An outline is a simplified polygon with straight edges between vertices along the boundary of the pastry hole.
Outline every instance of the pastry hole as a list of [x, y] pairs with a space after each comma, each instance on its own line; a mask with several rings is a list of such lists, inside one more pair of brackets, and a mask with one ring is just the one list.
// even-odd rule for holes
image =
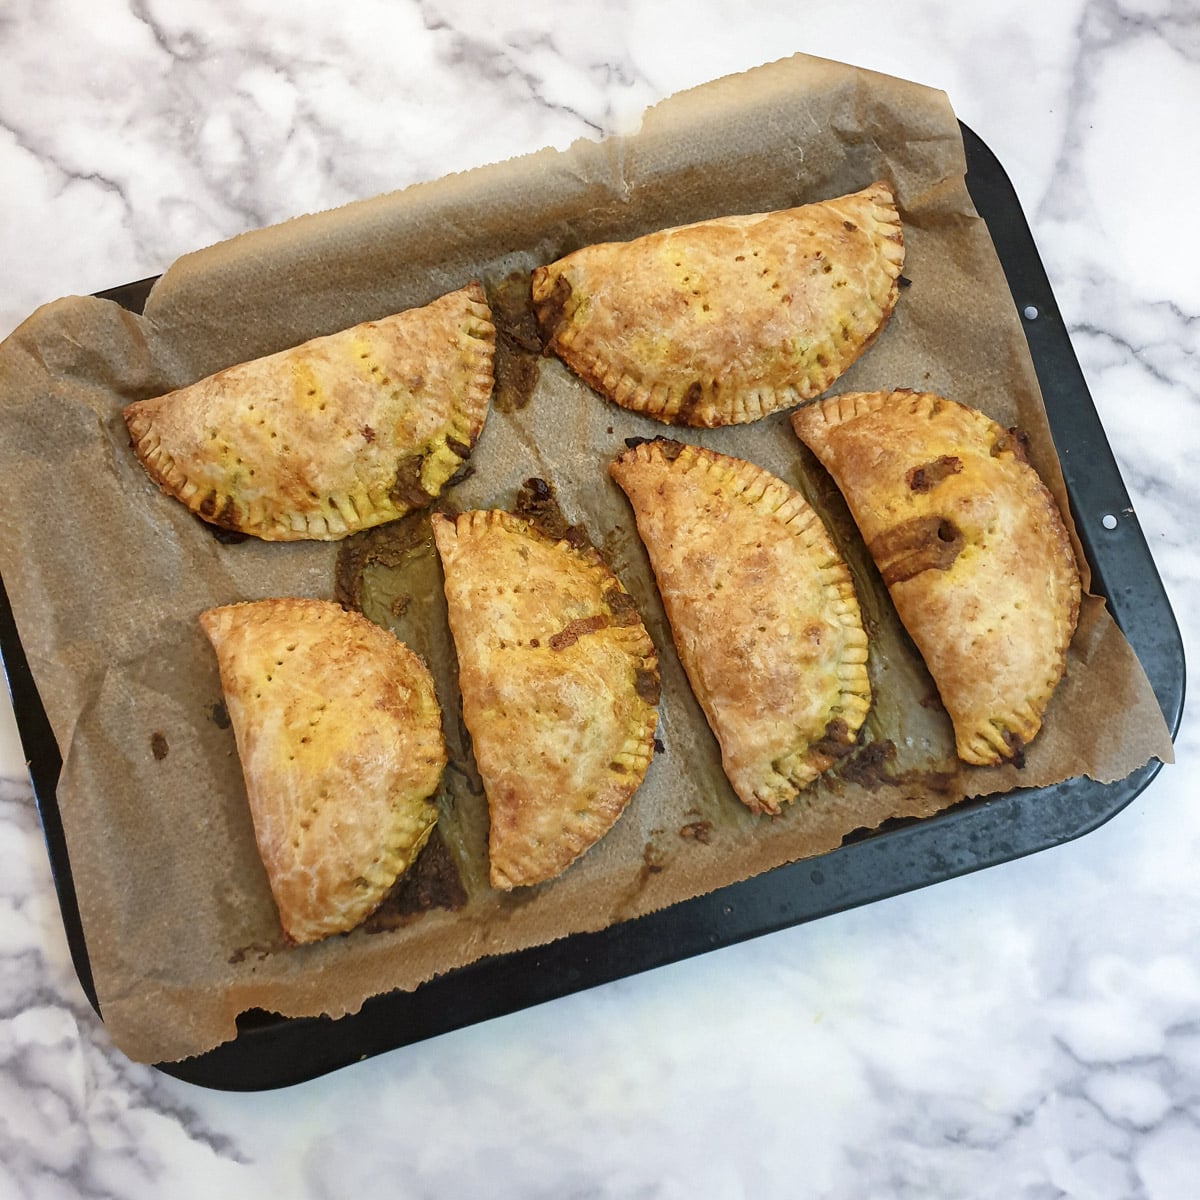
[[1113, 514], [1109, 513], [1103, 516], [1101, 520], [1102, 526], [1107, 530], [1112, 530], [1116, 528], [1118, 523], [1117, 517]]
[[1023, 308], [1023, 314], [1026, 319], [1032, 321], [1037, 319], [1040, 314], [1038, 309], [1035, 305], [1029, 304]]

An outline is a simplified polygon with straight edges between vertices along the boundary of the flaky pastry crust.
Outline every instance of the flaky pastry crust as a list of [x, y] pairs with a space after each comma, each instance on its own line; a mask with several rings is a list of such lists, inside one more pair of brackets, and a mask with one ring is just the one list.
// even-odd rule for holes
[[657, 580], [680, 659], [720, 746], [724, 770], [740, 800], [752, 811], [775, 814], [853, 745], [870, 705], [866, 637], [851, 576], [820, 519], [798, 492], [752, 463], [689, 445], [662, 440], [636, 445], [616, 459], [608, 469], [629, 498]]
[[387, 631], [331, 602], [302, 599], [273, 599], [208, 609], [198, 619], [216, 652], [226, 705], [237, 741], [257, 842], [286, 937], [296, 943], [310, 942], [352, 928], [372, 912], [425, 844], [438, 817], [430, 798], [437, 787], [446, 761], [439, 710], [430, 673], [418, 657]]
[[657, 232], [628, 242], [590, 245], [532, 273], [532, 298], [547, 347], [591, 387], [620, 405], [671, 424], [717, 426], [748, 422], [821, 393], [837, 379], [875, 338], [895, 307], [904, 250], [901, 224], [890, 185], [878, 181], [854, 194], [773, 213], [724, 217]]
[[462, 467], [483, 428], [492, 391], [495, 332], [482, 287], [476, 282], [421, 307], [363, 324], [223, 371], [168, 394], [127, 405], [124, 416], [136, 454], [159, 487], [210, 523], [271, 541], [335, 540], [399, 517], [432, 501]]
[[971, 764], [988, 765], [1020, 756], [1041, 727], [1044, 711], [1061, 677], [1079, 612], [1080, 578], [1071, 543], [1055, 500], [1025, 458], [1020, 438], [975, 409], [929, 393], [898, 391], [839, 395], [800, 410], [791, 418], [796, 433], [816, 454], [837, 483], [890, 592], [899, 615], [927, 665], [953, 723], [959, 758]]
[[432, 515], [434, 537], [443, 564], [450, 625], [457, 651], [464, 717], [488, 800], [491, 885], [503, 890], [542, 882], [559, 874], [611, 828], [641, 783], [652, 756], [659, 684], [656, 652], [629, 596], [592, 548], [549, 539], [526, 520], [501, 510]]

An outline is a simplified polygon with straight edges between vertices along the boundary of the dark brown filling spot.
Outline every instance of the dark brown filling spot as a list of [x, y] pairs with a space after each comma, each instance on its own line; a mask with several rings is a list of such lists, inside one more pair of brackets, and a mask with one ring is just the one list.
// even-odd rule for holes
[[1002, 734], [1003, 739], [1009, 750], [1009, 757], [1014, 766], [1018, 769], [1023, 769], [1025, 765], [1025, 745], [1020, 736], [1008, 730], [1004, 730]]
[[389, 498], [394, 502], [412, 509], [426, 506], [432, 498], [421, 485], [421, 474], [425, 459], [425, 455], [415, 455], [401, 459], [398, 465], [394, 482], [389, 492]]
[[362, 611], [364, 583], [368, 568], [374, 565], [393, 568], [403, 565], [415, 549], [428, 543], [430, 536], [429, 524], [424, 513], [410, 515], [396, 521], [357, 533], [343, 540], [339, 545], [334, 572], [334, 598], [345, 608]]
[[446, 445], [455, 455], [461, 459], [466, 459], [471, 453], [472, 445], [463, 443], [452, 437], [447, 436], [446, 441]]
[[684, 839], [694, 840], [703, 844], [709, 844], [711, 839], [712, 825], [711, 821], [701, 821], [689, 822], [679, 828], [679, 836]]
[[571, 646], [582, 637], [606, 627], [611, 622], [607, 614], [596, 614], [589, 617], [579, 618], [572, 620], [561, 630], [550, 638], [548, 644], [550, 649], [554, 651], [561, 651]]
[[475, 469], [469, 462], [462, 462], [454, 472], [448, 478], [443, 486], [443, 490], [448, 489], [464, 481], [472, 476], [475, 472]]
[[554, 541], [563, 539], [571, 527], [560, 509], [554, 487], [542, 478], [532, 477], [523, 482], [518, 490], [514, 507], [515, 514], [527, 520], [545, 536]]
[[643, 852], [643, 865], [639, 873], [638, 888], [644, 886], [650, 876], [660, 873], [665, 869], [666, 859], [662, 851], [652, 843], [646, 843]]
[[152, 755], [156, 761], [161, 761], [165, 759], [169, 752], [169, 746], [166, 736], [160, 731], [155, 731], [151, 736], [150, 743]]
[[816, 754], [833, 761], [843, 757], [851, 751], [854, 745], [854, 739], [850, 735], [848, 727], [844, 719], [838, 717], [830, 720], [827, 724], [822, 738], [813, 743], [810, 749]]
[[220, 729], [229, 729], [231, 722], [227, 708], [224, 701], [218, 701], [211, 705], [209, 712], [209, 719]]
[[542, 535], [553, 541], [564, 541], [576, 550], [593, 549], [590, 539], [582, 526], [570, 524], [562, 513], [553, 486], [543, 479], [533, 477], [525, 481], [518, 490], [514, 510], [515, 514], [530, 522]]
[[426, 845], [410, 868], [396, 883], [377, 909], [363, 924], [366, 933], [379, 933], [400, 927], [416, 916], [434, 909], [458, 910], [464, 906], [468, 898], [455, 861], [448, 849], [439, 829], [435, 827]]
[[572, 297], [572, 286], [567, 278], [560, 274], [555, 279], [548, 294], [542, 300], [534, 302], [534, 311], [544, 345], [549, 350], [560, 329], [568, 319], [566, 309]]
[[618, 587], [614, 585], [608, 588], [604, 593], [603, 598], [609, 608], [612, 615], [612, 623], [617, 626], [632, 626], [639, 623], [640, 617], [635, 603], [632, 598]]
[[[660, 678], [657, 670], [640, 666], [635, 671], [634, 685], [636, 694], [649, 706], [654, 707], [659, 703], [661, 689]], [[656, 753], [659, 744], [656, 738]]]
[[542, 343], [532, 305], [529, 276], [523, 272], [512, 272], [498, 283], [488, 287], [488, 299], [496, 332], [493, 405], [498, 411], [513, 412], [524, 408], [530, 401], [539, 377], [538, 361], [542, 352]]
[[889, 784], [894, 781], [887, 767], [896, 757], [896, 747], [891, 740], [885, 739], [868, 743], [862, 746], [857, 753], [847, 759], [838, 770], [842, 778], [870, 790]]
[[926, 493], [948, 476], [962, 472], [962, 461], [954, 456], [944, 455], [932, 461], [910, 470], [905, 476], [910, 490], [919, 493]]
[[677, 440], [659, 437], [659, 438], [628, 437], [624, 439], [627, 447], [632, 450], [643, 444], [657, 446], [662, 457], [669, 462], [674, 462], [686, 448], [686, 444]]
[[965, 540], [961, 532], [950, 519], [933, 514], [908, 520], [886, 531], [871, 541], [869, 549], [878, 566], [884, 581], [888, 586], [911, 579], [927, 570], [946, 570], [952, 565], [964, 547]]
[[1016, 427], [1012, 427], [995, 440], [991, 448], [991, 456], [995, 457], [1006, 452], [1011, 453], [1020, 462], [1028, 463], [1028, 435]]
[[697, 380], [690, 384], [681, 401], [679, 409], [672, 419], [674, 423], [683, 424], [688, 424], [693, 416], [703, 397], [703, 385]]
[[196, 519], [219, 543], [229, 545], [239, 544], [248, 540], [250, 535], [233, 528], [228, 528], [197, 516]]
[[217, 503], [217, 493], [213, 490], [201, 501], [197, 511], [200, 516], [210, 523], [225, 529], [237, 531], [239, 526], [236, 504], [232, 496], [225, 496], [219, 509]]

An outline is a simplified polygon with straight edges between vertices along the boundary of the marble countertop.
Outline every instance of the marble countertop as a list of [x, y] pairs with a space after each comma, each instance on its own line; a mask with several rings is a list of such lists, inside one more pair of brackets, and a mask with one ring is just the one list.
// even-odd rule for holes
[[[252, 1096], [205, 1091], [128, 1061], [110, 1046], [73, 973], [8, 700], [0, 702], [0, 1197], [339, 1197], [384, 1188], [394, 1196], [605, 1197], [958, 1197], [1192, 1200], [1200, 1148], [1200, 808], [1195, 803], [1200, 727], [1193, 704], [1177, 740], [1177, 760], [1119, 817], [1081, 840], [1000, 867], [742, 944], [402, 1049], [291, 1089]], [[635, 127], [643, 107], [684, 87], [802, 50], [939, 86], [1005, 165], [1020, 197], [1190, 651], [1199, 637], [1200, 282], [1185, 212], [1199, 188], [1200, 15], [1180, 0], [1011, 0], [725, 5], [704, 1], [603, 0], [575, 19], [568, 7], [537, 0], [508, 10], [456, 0], [322, 4], [50, 0], [6, 7], [0, 27], [0, 337], [42, 302], [155, 274], [179, 254], [241, 231], [546, 145]]]

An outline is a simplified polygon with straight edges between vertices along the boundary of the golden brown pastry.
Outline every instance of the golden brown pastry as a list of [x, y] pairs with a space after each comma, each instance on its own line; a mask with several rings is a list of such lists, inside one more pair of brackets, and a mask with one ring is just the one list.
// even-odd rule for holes
[[1023, 757], [1023, 747], [1038, 733], [1046, 706], [1061, 676], [1080, 605], [1080, 579], [1070, 540], [1054, 500], [1024, 456], [1020, 440], [978, 411], [932, 394], [900, 391], [835, 396], [792, 415], [794, 430], [828, 469], [842, 491], [905, 626], [926, 663], [952, 721], [960, 759], [980, 766]]
[[593, 388], [622, 406], [672, 424], [716, 426], [748, 422], [821, 393], [851, 365], [877, 335], [894, 308], [904, 251], [901, 225], [890, 186], [879, 181], [852, 195], [773, 213], [725, 217], [653, 233], [630, 242], [590, 245], [533, 272], [532, 297], [547, 347]]
[[681, 661], [721, 749], [723, 767], [737, 795], [751, 811], [775, 813], [852, 746], [870, 705], [866, 639], [852, 579], [821, 521], [799, 493], [754, 464], [678, 442], [661, 440], [633, 446], [610, 465], [609, 471], [628, 496], [651, 561]]
[[329, 601], [274, 599], [210, 609], [198, 618], [216, 652], [226, 704], [237, 741], [257, 842], [286, 936], [295, 943], [307, 942], [351, 929], [371, 913], [424, 845], [437, 819], [437, 809], [428, 799], [436, 790], [446, 761], [438, 706], [429, 672], [419, 658], [387, 631]]
[[491, 883], [501, 889], [538, 883], [556, 876], [610, 830], [641, 782], [652, 756], [659, 683], [655, 650], [628, 595], [592, 548], [550, 538], [524, 519], [502, 511], [470, 511], [453, 518], [433, 514], [434, 537], [443, 564], [450, 625], [458, 655], [464, 717], [487, 796], [490, 816], [489, 853]]
[[274, 541], [333, 540], [394, 519], [436, 498], [469, 456], [484, 423], [492, 390], [495, 331], [481, 286], [476, 282], [422, 307], [373, 321], [220, 372], [174, 392], [126, 406], [124, 415], [136, 454], [160, 488], [212, 524]]

